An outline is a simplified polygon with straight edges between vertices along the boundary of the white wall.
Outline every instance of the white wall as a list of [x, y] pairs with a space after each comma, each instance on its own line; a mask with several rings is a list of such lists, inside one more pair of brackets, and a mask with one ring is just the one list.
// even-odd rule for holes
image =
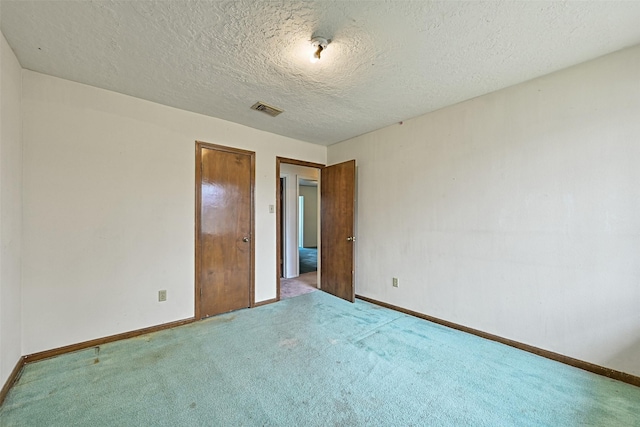
[[[256, 261], [256, 302], [276, 297], [275, 214], [269, 213], [269, 205], [276, 204], [275, 156], [291, 157], [313, 162], [325, 163], [326, 148], [267, 133], [225, 121], [175, 109], [119, 94], [24, 70], [23, 74], [24, 146], [24, 258], [23, 281], [24, 319], [24, 355], [30, 353], [194, 316], [194, 222], [195, 140], [256, 151]], [[168, 302], [157, 303], [157, 291], [167, 289]]]
[[[299, 276], [298, 230], [298, 196], [300, 195], [298, 189], [298, 179], [319, 180], [319, 169], [283, 163], [281, 163], [280, 170], [280, 176], [286, 178], [285, 185], [285, 228], [284, 232], [285, 236], [285, 256], [283, 272], [285, 278], [291, 278]], [[304, 160], [295, 157], [296, 160]], [[315, 162], [323, 164], [325, 162]]]
[[0, 32], [0, 388], [3, 386], [22, 354], [21, 332], [21, 263], [22, 241], [22, 141], [21, 102], [22, 85], [20, 64], [4, 37]]
[[304, 197], [304, 247], [317, 247], [318, 243], [318, 187], [314, 186], [299, 186], [300, 195]]
[[[640, 376], [640, 99], [640, 45], [636, 47], [410, 120], [330, 147], [328, 151], [328, 164], [355, 158], [358, 165], [358, 212], [358, 225], [356, 293], [569, 356]], [[391, 287], [392, 277], [400, 278], [400, 288]]]

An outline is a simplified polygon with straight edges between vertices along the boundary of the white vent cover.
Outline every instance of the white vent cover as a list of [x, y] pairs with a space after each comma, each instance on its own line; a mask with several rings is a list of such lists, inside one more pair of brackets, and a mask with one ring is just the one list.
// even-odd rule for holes
[[273, 117], [275, 117], [284, 111], [275, 107], [274, 107], [262, 102], [257, 102], [250, 108], [252, 109], [263, 112]]

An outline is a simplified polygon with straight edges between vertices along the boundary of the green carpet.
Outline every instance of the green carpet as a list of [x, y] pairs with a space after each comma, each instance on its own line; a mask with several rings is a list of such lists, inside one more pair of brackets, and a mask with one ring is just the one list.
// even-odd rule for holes
[[310, 248], [298, 247], [299, 255], [299, 273], [302, 274], [310, 272], [317, 271], [317, 248]]
[[0, 425], [5, 426], [578, 426], [640, 426], [640, 389], [483, 339], [360, 301], [350, 304], [321, 292], [315, 292], [258, 308], [236, 312], [170, 330], [163, 331], [78, 352], [27, 365], [0, 410]]

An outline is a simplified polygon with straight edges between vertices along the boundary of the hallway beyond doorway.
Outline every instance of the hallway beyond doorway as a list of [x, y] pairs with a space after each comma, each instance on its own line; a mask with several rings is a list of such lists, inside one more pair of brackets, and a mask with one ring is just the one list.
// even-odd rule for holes
[[299, 273], [302, 274], [317, 271], [317, 248], [307, 248], [299, 247]]

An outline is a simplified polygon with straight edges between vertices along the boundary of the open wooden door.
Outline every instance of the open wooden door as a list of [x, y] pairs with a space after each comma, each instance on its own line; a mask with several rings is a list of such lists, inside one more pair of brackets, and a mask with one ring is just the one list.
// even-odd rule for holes
[[326, 167], [321, 169], [321, 290], [351, 302], [355, 302], [354, 276], [355, 270], [354, 260], [355, 182], [355, 159], [342, 163]]

